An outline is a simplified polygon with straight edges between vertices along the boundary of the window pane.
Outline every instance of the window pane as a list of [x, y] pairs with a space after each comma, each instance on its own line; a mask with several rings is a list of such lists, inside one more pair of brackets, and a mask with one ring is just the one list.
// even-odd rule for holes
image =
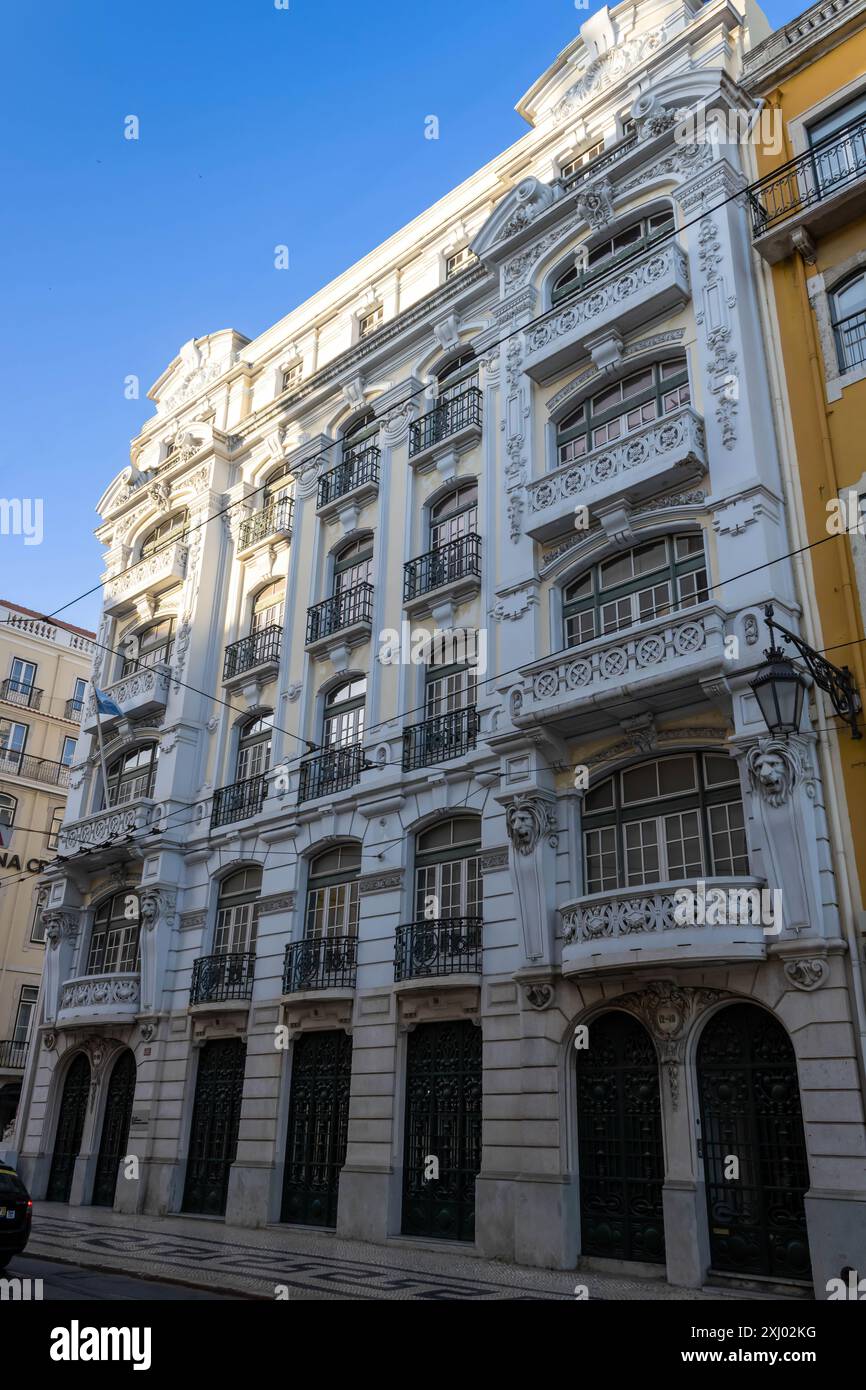
[[666, 562], [666, 542], [662, 540], [636, 548], [633, 553], [635, 574], [643, 574], [664, 566]]
[[695, 761], [692, 756], [685, 756], [665, 759], [657, 764], [659, 777], [659, 789], [660, 795], [672, 795], [696, 789], [696, 774]]
[[655, 798], [658, 794], [657, 764], [653, 762], [624, 771], [621, 775], [622, 798], [624, 804]]
[[609, 778], [596, 788], [589, 792], [585, 799], [585, 814], [600, 810], [614, 808], [614, 778]]
[[632, 396], [652, 387], [653, 383], [653, 376], [652, 367], [646, 370], [629, 376], [622, 384], [623, 393], [624, 397]]
[[605, 827], [601, 829], [586, 831], [584, 836], [585, 856], [585, 890], [587, 894], [615, 889], [618, 885], [616, 846], [616, 832], [614, 827]]
[[715, 786], [740, 782], [736, 762], [730, 757], [723, 755], [705, 754], [703, 759], [705, 780], [708, 786]]
[[691, 533], [684, 535], [677, 536], [675, 540], [676, 559], [684, 559], [694, 555], [703, 553], [703, 533]]
[[626, 881], [629, 886], [660, 881], [659, 865], [658, 830], [656, 819], [651, 820], [627, 823], [625, 827], [626, 861]]
[[746, 876], [749, 872], [749, 868], [742, 803], [736, 801], [711, 807], [709, 811], [709, 819], [713, 867], [713, 872], [717, 875]]
[[595, 636], [595, 612], [590, 609], [567, 617], [565, 627], [567, 645], [579, 645], [592, 640]]
[[665, 841], [667, 854], [667, 871], [669, 879], [676, 880], [700, 876], [703, 870], [699, 817], [696, 811], [664, 816]]

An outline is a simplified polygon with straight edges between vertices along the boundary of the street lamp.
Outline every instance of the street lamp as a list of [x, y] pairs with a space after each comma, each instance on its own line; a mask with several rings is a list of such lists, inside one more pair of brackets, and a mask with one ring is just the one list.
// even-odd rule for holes
[[769, 629], [771, 646], [765, 652], [766, 660], [750, 683], [769, 731], [775, 737], [786, 736], [799, 731], [804, 695], [807, 683], [804, 675], [797, 670], [776, 639], [775, 633], [785, 642], [791, 643], [803, 659], [815, 683], [829, 695], [835, 712], [849, 723], [854, 738], [862, 737], [856, 723], [862, 705], [854, 679], [847, 667], [838, 668], [826, 660], [798, 636], [773, 622], [774, 607], [769, 603], [764, 609], [765, 620]]

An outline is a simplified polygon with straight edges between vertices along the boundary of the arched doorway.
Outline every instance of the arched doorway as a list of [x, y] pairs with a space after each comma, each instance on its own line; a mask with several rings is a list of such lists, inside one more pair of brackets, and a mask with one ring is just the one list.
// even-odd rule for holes
[[583, 1255], [652, 1263], [664, 1263], [665, 1243], [662, 1192], [664, 1168], [657, 1052], [649, 1035], [637, 1019], [616, 1010], [602, 1015], [589, 1025], [589, 1047], [577, 1050], [578, 1147], [581, 1209], [581, 1250]]
[[84, 1125], [91, 1078], [90, 1064], [82, 1052], [74, 1058], [66, 1076], [57, 1127], [51, 1168], [46, 1196], [48, 1201], [68, 1202], [71, 1190], [75, 1161], [79, 1154]]
[[113, 1207], [120, 1161], [126, 1156], [136, 1078], [136, 1068], [133, 1053], [127, 1049], [122, 1052], [113, 1069], [108, 1087], [100, 1147], [96, 1170], [92, 1204]]
[[697, 1062], [712, 1269], [724, 1272], [804, 1280], [810, 1279], [810, 1261], [803, 1196], [808, 1186], [808, 1169], [795, 1056], [790, 1040], [779, 1022], [759, 1006], [744, 1003], [724, 1007], [707, 1023], [698, 1045]]

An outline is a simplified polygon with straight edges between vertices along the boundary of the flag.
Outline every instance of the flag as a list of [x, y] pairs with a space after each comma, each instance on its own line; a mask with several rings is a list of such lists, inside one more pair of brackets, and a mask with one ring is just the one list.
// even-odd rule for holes
[[99, 714], [115, 717], [122, 717], [122, 711], [113, 699], [107, 694], [94, 686], [94, 694], [96, 702], [96, 707]]

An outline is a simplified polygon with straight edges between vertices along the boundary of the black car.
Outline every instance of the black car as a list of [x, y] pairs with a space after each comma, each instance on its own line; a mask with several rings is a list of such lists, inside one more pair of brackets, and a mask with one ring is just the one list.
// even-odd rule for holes
[[29, 1239], [32, 1221], [32, 1202], [26, 1188], [14, 1169], [0, 1164], [0, 1270], [4, 1269], [12, 1258], [23, 1251]]

